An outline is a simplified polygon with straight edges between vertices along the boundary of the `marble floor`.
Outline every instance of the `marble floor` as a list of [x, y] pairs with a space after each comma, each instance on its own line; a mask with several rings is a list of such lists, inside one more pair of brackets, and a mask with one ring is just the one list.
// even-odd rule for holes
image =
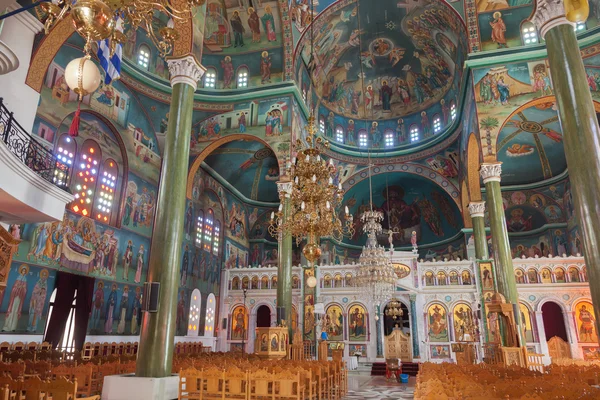
[[379, 376], [348, 375], [348, 384], [349, 390], [347, 395], [343, 398], [344, 400], [363, 399], [391, 400], [406, 399], [413, 399], [414, 395], [415, 377], [410, 377], [408, 384], [403, 384], [391, 381], [386, 381], [385, 377]]

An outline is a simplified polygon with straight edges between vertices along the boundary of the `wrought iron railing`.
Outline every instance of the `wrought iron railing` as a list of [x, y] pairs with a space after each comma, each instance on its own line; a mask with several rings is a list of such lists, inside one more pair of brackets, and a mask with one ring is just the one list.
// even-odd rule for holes
[[49, 150], [28, 133], [14, 118], [13, 113], [8, 110], [4, 104], [2, 98], [0, 98], [0, 138], [11, 152], [17, 157], [30, 169], [45, 180], [68, 192], [67, 184], [70, 172], [70, 167], [67, 163], [60, 160]]

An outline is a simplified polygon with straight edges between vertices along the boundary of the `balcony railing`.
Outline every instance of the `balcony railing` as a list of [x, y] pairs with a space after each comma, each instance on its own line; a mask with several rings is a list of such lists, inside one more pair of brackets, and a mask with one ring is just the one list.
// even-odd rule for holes
[[10, 151], [26, 165], [31, 170], [45, 180], [68, 192], [67, 184], [71, 168], [67, 163], [62, 161], [40, 143], [21, 126], [13, 117], [13, 113], [8, 110], [4, 104], [2, 98], [0, 98], [0, 137]]

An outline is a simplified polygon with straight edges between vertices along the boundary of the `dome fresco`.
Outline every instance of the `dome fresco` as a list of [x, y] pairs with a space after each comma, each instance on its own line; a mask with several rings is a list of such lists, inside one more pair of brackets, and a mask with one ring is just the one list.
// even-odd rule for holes
[[[461, 65], [466, 55], [464, 27], [452, 8], [443, 2], [414, 1], [410, 5], [390, 0], [381, 0], [376, 7], [371, 7], [368, 1], [337, 2], [319, 15], [314, 23], [314, 59], [310, 58], [310, 30], [306, 31], [296, 53], [297, 70], [301, 88], [305, 91], [311, 74], [314, 94], [320, 105], [318, 113], [326, 119], [325, 133], [332, 137], [337, 125], [341, 126], [345, 132], [354, 130], [354, 134], [339, 143], [351, 147], [359, 147], [356, 134], [360, 120], [377, 121], [381, 129], [391, 129], [395, 134], [393, 147], [412, 144], [439, 134], [451, 126], [451, 106], [456, 104], [462, 71], [455, 65]], [[382, 133], [371, 133], [369, 148], [384, 148]], [[410, 131], [412, 123], [419, 127], [420, 134], [418, 139], [411, 140]], [[367, 130], [371, 130], [373, 122], [369, 122]]]

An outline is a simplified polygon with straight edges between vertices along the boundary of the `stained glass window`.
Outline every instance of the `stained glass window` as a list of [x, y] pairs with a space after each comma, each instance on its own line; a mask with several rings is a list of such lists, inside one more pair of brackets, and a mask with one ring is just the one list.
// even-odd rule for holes
[[95, 197], [95, 193], [98, 173], [102, 156], [101, 151], [97, 143], [92, 140], [86, 140], [83, 144], [81, 151], [75, 158], [76, 175], [73, 180], [73, 191], [75, 199], [71, 204], [70, 209], [74, 212], [86, 216], [90, 216], [93, 204], [92, 203]]
[[214, 256], [219, 254], [220, 236], [220, 222], [218, 221], [217, 220], [214, 226], [213, 248], [213, 252]]
[[200, 210], [198, 213], [196, 231], [196, 239], [195, 239], [197, 247], [201, 247], [202, 239], [204, 224], [204, 216], [202, 211]]
[[117, 164], [114, 160], [108, 159], [104, 161], [104, 165], [100, 177], [98, 178], [96, 199], [94, 200], [95, 208], [94, 213], [97, 219], [107, 224], [110, 219], [112, 212], [117, 184], [118, 169]]
[[213, 211], [208, 209], [204, 223], [204, 236], [203, 243], [204, 243], [203, 247], [206, 252], [211, 252], [212, 241], [213, 229]]

